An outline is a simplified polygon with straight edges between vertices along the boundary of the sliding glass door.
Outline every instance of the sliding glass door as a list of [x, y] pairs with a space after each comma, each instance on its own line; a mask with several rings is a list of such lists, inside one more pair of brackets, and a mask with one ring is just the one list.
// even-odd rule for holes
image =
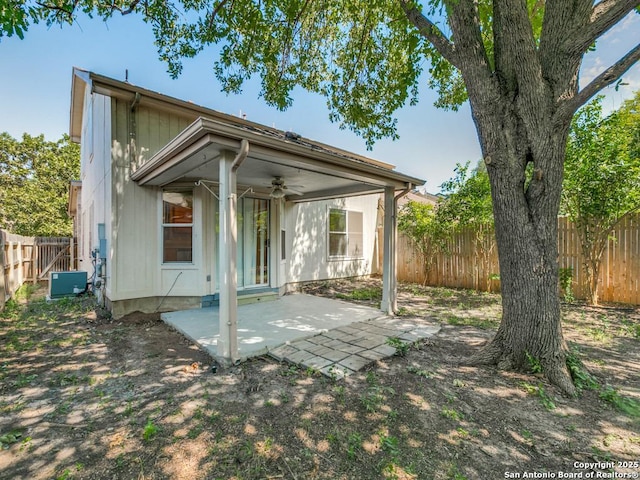
[[269, 270], [268, 266], [269, 250], [269, 201], [264, 199], [250, 198], [245, 197], [240, 199], [238, 203], [238, 237], [237, 260], [238, 288], [268, 285], [269, 281]]

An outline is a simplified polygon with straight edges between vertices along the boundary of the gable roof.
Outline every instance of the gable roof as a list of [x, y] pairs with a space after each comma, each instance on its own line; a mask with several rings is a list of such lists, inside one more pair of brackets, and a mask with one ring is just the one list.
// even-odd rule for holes
[[[333, 170], [343, 170], [344, 177], [362, 183], [372, 181], [371, 187], [352, 189], [353, 193], [368, 193], [379, 190], [384, 186], [393, 186], [397, 188], [407, 188], [424, 184], [424, 180], [406, 175], [396, 171], [393, 165], [303, 137], [296, 134], [267, 126], [156, 92], [78, 68], [73, 68], [70, 121], [70, 136], [73, 141], [80, 142], [86, 86], [93, 93], [126, 100], [135, 105], [144, 105], [162, 110], [194, 117], [198, 119], [135, 171], [131, 177], [141, 184], [159, 185], [176, 179], [176, 175], [187, 175], [185, 165], [191, 165], [194, 173], [197, 169], [192, 156], [190, 163], [184, 161], [188, 152], [193, 150], [195, 142], [199, 141], [199, 149], [205, 148], [201, 137], [214, 134], [216, 138], [225, 137], [228, 149], [238, 149], [241, 138], [250, 138], [253, 146], [264, 148], [263, 157], [255, 159], [268, 161], [274, 152], [292, 153], [321, 171], [325, 166], [328, 174]], [[175, 168], [173, 176], [166, 174], [159, 176], [160, 172], [157, 168], [170, 162], [175, 165], [181, 163], [182, 168]], [[252, 147], [252, 154], [257, 150]]]

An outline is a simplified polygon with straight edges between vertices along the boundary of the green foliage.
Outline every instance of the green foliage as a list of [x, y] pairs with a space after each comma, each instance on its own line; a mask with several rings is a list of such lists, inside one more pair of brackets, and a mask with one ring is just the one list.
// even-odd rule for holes
[[443, 408], [440, 413], [443, 417], [456, 421], [460, 421], [464, 420], [464, 415], [454, 409], [448, 408]]
[[[465, 166], [458, 164], [455, 170], [456, 175], [440, 186], [446, 197], [436, 206], [419, 202], [409, 201], [398, 212], [398, 230], [411, 239], [423, 260], [425, 267], [425, 280], [438, 254], [450, 252], [448, 242], [456, 232], [467, 230], [473, 232], [473, 244], [480, 264], [488, 271], [489, 258], [494, 248], [494, 223], [489, 178], [484, 164], [480, 163], [475, 169], [469, 172], [469, 162]], [[488, 274], [484, 282], [489, 280], [492, 275]], [[481, 279], [476, 278], [478, 288]], [[481, 268], [477, 268], [478, 276]]]
[[159, 427], [155, 425], [151, 419], [148, 419], [147, 422], [144, 427], [142, 436], [145, 441], [150, 441], [159, 431]]
[[525, 355], [530, 368], [530, 371], [535, 374], [542, 373], [543, 371], [542, 366], [539, 360], [531, 355], [527, 352], [525, 352]]
[[578, 355], [577, 349], [572, 349], [567, 355], [566, 360], [567, 366], [572, 377], [576, 389], [579, 393], [586, 389], [591, 390], [595, 390], [599, 388], [599, 384], [593, 375], [590, 374], [584, 366]]
[[397, 437], [391, 436], [385, 434], [381, 434], [380, 439], [380, 445], [383, 451], [384, 451], [393, 457], [397, 457], [400, 453], [399, 441]]
[[450, 237], [450, 231], [449, 226], [441, 222], [440, 218], [436, 213], [436, 209], [434, 205], [424, 203], [410, 200], [398, 210], [397, 223], [398, 230], [411, 240], [420, 256], [425, 268], [425, 281], [438, 253], [446, 252], [447, 246], [446, 240]]
[[448, 225], [449, 231], [454, 232], [468, 231], [472, 234], [473, 249], [476, 255], [476, 265], [475, 288], [479, 291], [485, 284], [489, 290], [491, 277], [495, 275], [490, 273], [490, 261], [495, 245], [494, 220], [490, 181], [484, 162], [479, 162], [475, 169], [469, 172], [469, 161], [465, 166], [458, 164], [455, 170], [455, 176], [441, 185], [442, 192], [446, 195], [446, 200], [439, 206], [437, 214], [441, 224]]
[[564, 296], [564, 300], [568, 303], [572, 303], [575, 299], [572, 287], [573, 279], [573, 269], [570, 267], [566, 268], [559, 268], [559, 282]]
[[347, 455], [350, 459], [354, 459], [358, 452], [362, 450], [362, 436], [359, 434], [354, 432], [349, 434], [347, 441]]
[[[317, 1], [249, 0], [220, 1], [190, 0], [131, 2], [127, 0], [61, 0], [51, 3], [26, 0], [6, 3], [0, 8], [0, 37], [16, 35], [22, 39], [31, 24], [42, 22], [49, 26], [57, 24], [72, 24], [79, 12], [107, 19], [116, 14], [137, 14], [152, 27], [161, 60], [167, 63], [169, 73], [175, 78], [182, 72], [182, 60], [193, 57], [215, 45], [217, 50], [213, 70], [226, 92], [240, 92], [244, 81], [258, 76], [262, 83], [261, 95], [268, 104], [283, 110], [293, 103], [292, 92], [298, 86], [327, 98], [331, 119], [363, 136], [369, 145], [381, 137], [397, 137], [394, 112], [406, 104], [415, 104], [418, 100], [418, 88], [424, 68], [428, 69], [427, 85], [438, 93], [436, 106], [455, 110], [467, 100], [467, 89], [457, 61], [432, 42], [434, 38], [452, 41], [450, 17], [457, 3], [443, 0], [429, 0], [419, 8], [412, 2], [400, 2], [353, 0], [348, 1], [328, 0]], [[497, 67], [494, 28], [495, 16], [492, 2], [477, 2], [477, 20], [483, 56], [492, 71]], [[533, 41], [540, 45], [544, 3], [528, 0], [529, 26]], [[415, 20], [408, 20], [416, 11], [431, 22], [419, 30]]]
[[55, 142], [46, 141], [42, 135], [33, 137], [25, 133], [20, 141], [13, 138], [5, 132], [0, 134], [0, 227], [14, 233], [27, 236], [70, 236], [72, 232], [72, 223], [67, 213], [69, 181], [79, 177], [79, 146], [71, 142], [67, 135]]
[[369, 385], [365, 391], [360, 397], [360, 401], [367, 412], [374, 413], [380, 410], [386, 400], [388, 395], [394, 395], [395, 393], [394, 388], [379, 385], [374, 381], [370, 381], [367, 378]]
[[451, 225], [454, 229], [459, 230], [467, 228], [474, 230], [492, 231], [494, 223], [493, 210], [491, 196], [491, 188], [487, 171], [483, 162], [479, 162], [475, 169], [469, 171], [469, 161], [465, 165], [457, 164], [454, 177], [441, 185], [441, 189], [447, 200], [438, 208], [438, 214], [442, 217], [443, 221]]
[[542, 383], [538, 383], [538, 385], [533, 385], [527, 382], [521, 382], [521, 387], [530, 395], [539, 397], [542, 404], [547, 410], [552, 410], [556, 408], [556, 406], [553, 400], [546, 391], [543, 386]]
[[414, 365], [412, 365], [407, 367], [407, 372], [412, 373], [420, 377], [427, 378], [431, 378], [434, 374], [434, 373], [424, 369], [420, 369], [420, 368]]
[[628, 214], [640, 209], [640, 91], [634, 98], [625, 102], [621, 108], [606, 117], [602, 116], [602, 97], [598, 97], [583, 107], [572, 123], [566, 154], [562, 199], [562, 210], [575, 224], [578, 231], [582, 250], [590, 302], [597, 303], [597, 282], [602, 254], [616, 225]]
[[410, 347], [410, 343], [405, 342], [400, 339], [401, 338], [393, 337], [388, 338], [386, 343], [390, 346], [396, 349], [396, 355], [404, 357], [408, 352]]
[[355, 289], [348, 293], [342, 293], [335, 295], [339, 298], [348, 300], [365, 301], [377, 301], [381, 300], [382, 296], [382, 289], [374, 287], [364, 287]]
[[472, 326], [481, 329], [486, 330], [498, 328], [497, 327], [499, 323], [499, 319], [494, 319], [482, 318], [475, 316], [466, 317], [458, 316], [451, 314], [445, 318], [447, 324], [457, 326]]
[[633, 398], [620, 395], [619, 391], [615, 388], [608, 385], [602, 388], [599, 395], [601, 399], [605, 401], [621, 412], [633, 418], [640, 418], [640, 402]]
[[10, 432], [0, 435], [0, 448], [4, 450], [9, 449], [11, 445], [19, 442], [23, 434], [22, 430], [11, 430]]

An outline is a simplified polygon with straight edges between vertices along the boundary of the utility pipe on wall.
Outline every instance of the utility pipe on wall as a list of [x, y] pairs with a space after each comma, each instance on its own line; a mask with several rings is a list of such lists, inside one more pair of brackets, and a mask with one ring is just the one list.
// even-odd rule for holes
[[393, 315], [397, 309], [397, 272], [396, 265], [397, 207], [399, 199], [406, 195], [412, 190], [412, 183], [407, 183], [405, 189], [396, 195], [393, 187], [385, 187], [384, 202], [383, 259], [383, 296], [381, 304], [381, 309], [390, 315]]

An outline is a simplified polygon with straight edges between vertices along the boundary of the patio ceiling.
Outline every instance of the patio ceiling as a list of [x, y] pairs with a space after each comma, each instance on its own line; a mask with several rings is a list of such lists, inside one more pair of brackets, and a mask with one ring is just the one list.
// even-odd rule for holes
[[219, 160], [224, 151], [238, 152], [243, 138], [249, 142], [249, 154], [237, 173], [238, 191], [250, 188], [256, 193], [269, 194], [272, 180], [277, 177], [283, 178], [289, 192], [286, 196], [288, 201], [297, 202], [381, 192], [387, 187], [402, 189], [424, 184], [423, 180], [398, 173], [390, 165], [372, 160], [368, 161], [355, 155], [301, 138], [291, 133], [232, 124], [200, 117], [152, 157], [140, 166], [132, 175], [132, 179], [141, 185], [163, 186], [171, 183], [204, 180], [214, 183], [219, 181]]

